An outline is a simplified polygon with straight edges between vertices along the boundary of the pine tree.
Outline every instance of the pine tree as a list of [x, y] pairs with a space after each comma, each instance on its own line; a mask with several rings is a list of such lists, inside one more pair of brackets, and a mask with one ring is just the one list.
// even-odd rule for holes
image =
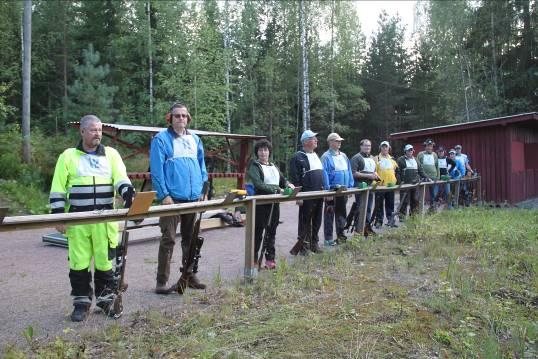
[[93, 45], [89, 44], [88, 49], [83, 50], [83, 63], [75, 66], [75, 81], [68, 89], [69, 93], [68, 118], [71, 121], [75, 121], [85, 114], [95, 114], [104, 122], [115, 122], [114, 119], [116, 112], [112, 107], [114, 94], [118, 91], [116, 86], [110, 86], [105, 82], [110, 72], [108, 64], [103, 65], [99, 65], [100, 59], [100, 53], [94, 50]]

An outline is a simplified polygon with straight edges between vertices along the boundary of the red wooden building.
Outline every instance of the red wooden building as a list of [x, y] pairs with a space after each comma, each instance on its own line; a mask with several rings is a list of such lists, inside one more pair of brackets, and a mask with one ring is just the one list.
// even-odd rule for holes
[[463, 152], [469, 156], [472, 168], [477, 170], [482, 178], [483, 195], [485, 200], [500, 203], [506, 201], [513, 204], [526, 199], [538, 196], [538, 112], [534, 112], [444, 126], [421, 129], [390, 134], [391, 139], [399, 142], [412, 144], [417, 152], [422, 150], [424, 139], [431, 138], [436, 142], [436, 146], [444, 146], [447, 150], [458, 144], [463, 146]]

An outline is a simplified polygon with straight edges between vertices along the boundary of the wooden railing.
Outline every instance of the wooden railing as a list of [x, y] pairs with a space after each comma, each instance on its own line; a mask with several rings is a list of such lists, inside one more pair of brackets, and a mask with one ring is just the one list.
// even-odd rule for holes
[[[127, 209], [122, 209], [72, 213], [5, 217], [0, 223], [0, 232], [5, 232], [39, 228], [46, 228], [58, 225], [67, 225], [84, 224], [143, 219], [153, 217], [160, 217], [219, 209], [244, 205], [246, 209], [245, 234], [245, 256], [244, 275], [248, 278], [256, 276], [257, 267], [254, 262], [254, 237], [256, 204], [266, 204], [300, 200], [316, 199], [335, 196], [335, 191], [323, 191], [299, 192], [296, 197], [292, 198], [278, 194], [270, 195], [249, 196], [241, 199], [236, 199], [230, 202], [217, 199], [205, 201], [179, 204], [152, 206], [147, 213], [138, 215], [127, 215]], [[418, 193], [418, 215], [423, 216], [425, 212], [426, 187], [433, 185], [440, 185], [448, 183], [455, 185], [453, 199], [457, 207], [461, 185], [466, 182], [476, 182], [477, 203], [482, 204], [481, 189], [481, 177], [471, 177], [458, 180], [426, 182], [413, 185], [407, 184], [392, 187], [378, 186], [372, 192], [403, 191], [416, 188]], [[360, 194], [360, 201], [359, 216], [357, 226], [359, 233], [363, 233], [366, 222], [366, 210], [368, 194], [372, 191], [372, 187], [362, 189], [354, 188], [339, 192], [338, 196]]]

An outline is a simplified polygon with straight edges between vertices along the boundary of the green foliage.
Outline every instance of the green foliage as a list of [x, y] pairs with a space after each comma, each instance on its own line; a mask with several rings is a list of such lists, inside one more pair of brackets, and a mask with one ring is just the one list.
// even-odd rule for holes
[[73, 85], [69, 86], [69, 110], [71, 114], [68, 118], [76, 122], [83, 114], [95, 114], [105, 122], [114, 122], [112, 120], [116, 111], [112, 108], [114, 94], [117, 90], [117, 86], [110, 86], [105, 83], [110, 71], [108, 64], [102, 65], [98, 65], [100, 61], [100, 56], [99, 52], [95, 51], [91, 43], [87, 49], [83, 49], [83, 63], [75, 67], [75, 74], [76, 78]]

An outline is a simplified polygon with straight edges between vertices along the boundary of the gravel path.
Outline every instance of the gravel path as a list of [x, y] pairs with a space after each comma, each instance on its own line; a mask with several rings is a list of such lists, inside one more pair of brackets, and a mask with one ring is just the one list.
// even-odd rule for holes
[[[116, 321], [107, 318], [96, 309], [85, 323], [72, 323], [69, 318], [72, 307], [68, 274], [67, 249], [42, 243], [42, 235], [53, 232], [53, 228], [5, 233], [0, 233], [0, 316], [2, 324], [0, 328], [0, 354], [5, 345], [12, 343], [23, 344], [25, 340], [21, 333], [29, 326], [33, 327], [37, 338], [53, 338], [68, 328], [80, 331], [95, 329], [99, 330]], [[127, 279], [129, 286], [124, 298], [125, 313], [117, 322], [128, 322], [130, 316], [138, 311], [148, 309], [171, 310], [182, 304], [182, 298], [174, 294], [166, 296], [154, 294], [158, 246], [158, 240], [133, 242], [129, 249], [127, 269]], [[214, 279], [219, 271], [223, 281], [230, 281], [242, 276], [244, 263], [244, 228], [228, 228], [211, 230], [202, 233], [206, 239], [202, 252], [199, 277], [211, 287], [214, 283]], [[279, 226], [277, 234], [277, 258], [290, 256], [288, 252], [295, 242], [297, 230], [297, 208], [293, 203], [281, 204], [281, 219], [285, 222]], [[173, 257], [173, 268], [179, 269], [181, 250], [178, 242]], [[179, 274], [171, 276], [171, 281], [176, 281]], [[151, 234], [159, 233], [152, 229]]]

